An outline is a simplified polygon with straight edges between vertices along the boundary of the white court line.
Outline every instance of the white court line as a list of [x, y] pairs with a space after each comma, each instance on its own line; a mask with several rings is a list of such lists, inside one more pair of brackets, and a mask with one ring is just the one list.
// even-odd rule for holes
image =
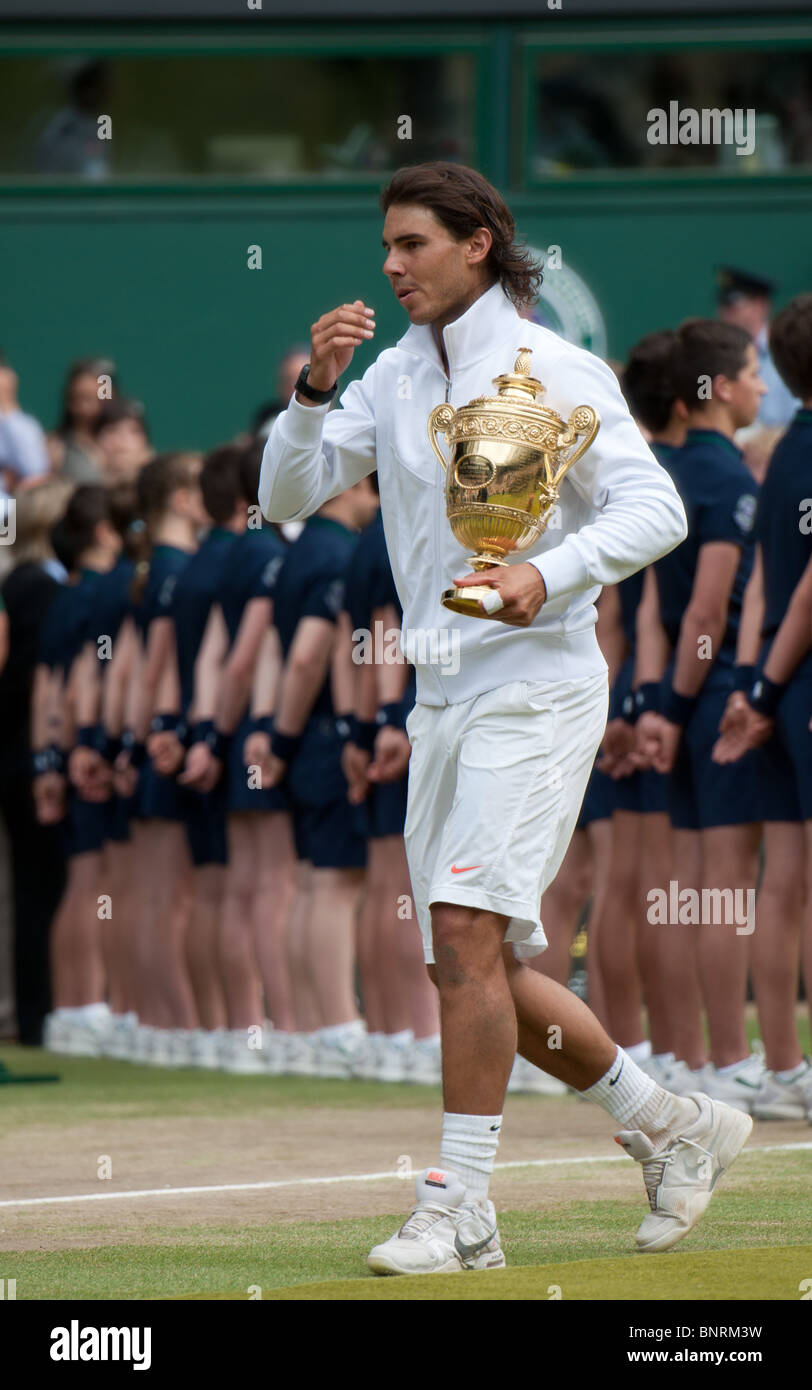
[[[303, 1186], [366, 1182], [415, 1177], [414, 1173], [401, 1174], [390, 1170], [376, 1173], [303, 1178], [262, 1182], [153, 1189], [29, 1198], [0, 1201], [0, 1208], [13, 1208], [90, 1201], [265, 1190], [292, 1188]], [[628, 1157], [624, 1154], [616, 1155], [602, 1155], [508, 1161], [494, 1164], [497, 1170], [622, 1162]], [[779, 1145], [757, 1146], [744, 1150], [743, 1154], [801, 1150], [812, 1150], [812, 1141]]]

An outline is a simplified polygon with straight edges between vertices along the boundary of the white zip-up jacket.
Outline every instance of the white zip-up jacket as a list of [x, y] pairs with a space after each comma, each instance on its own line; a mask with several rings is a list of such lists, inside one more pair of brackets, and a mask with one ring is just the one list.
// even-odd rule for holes
[[[259, 502], [265, 518], [279, 522], [309, 517], [323, 504], [377, 469], [384, 529], [395, 582], [403, 610], [403, 646], [417, 667], [417, 701], [431, 705], [457, 703], [513, 681], [559, 681], [599, 674], [606, 669], [595, 635], [595, 601], [602, 586], [616, 583], [672, 550], [688, 534], [683, 504], [667, 472], [658, 464], [631, 418], [613, 373], [600, 359], [521, 317], [497, 282], [442, 332], [450, 374], [447, 378], [430, 326], [412, 325], [395, 346], [384, 350], [359, 380], [352, 382], [340, 397], [340, 409], [291, 403], [275, 422], [265, 446], [259, 486]], [[454, 614], [442, 606], [441, 596], [455, 578], [469, 572], [468, 552], [455, 540], [446, 516], [443, 471], [428, 440], [427, 420], [432, 408], [446, 399], [457, 409], [480, 395], [494, 395], [493, 378], [512, 369], [519, 347], [532, 347], [531, 372], [547, 388], [543, 401], [566, 421], [577, 405], [592, 405], [602, 420], [596, 440], [562, 480], [556, 525], [512, 561], [536, 564], [545, 582], [547, 599], [528, 628]]]

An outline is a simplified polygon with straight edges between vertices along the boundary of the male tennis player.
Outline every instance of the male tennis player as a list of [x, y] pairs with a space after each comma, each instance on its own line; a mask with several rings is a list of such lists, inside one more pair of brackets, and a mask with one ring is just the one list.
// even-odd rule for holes
[[[412, 324], [341, 396], [341, 410], [328, 411], [337, 384], [359, 346], [374, 336], [374, 311], [359, 300], [328, 311], [311, 328], [311, 359], [266, 445], [258, 493], [264, 516], [278, 521], [303, 518], [377, 467], [386, 540], [404, 615], [405, 649], [415, 653], [418, 701], [406, 727], [412, 746], [405, 836], [414, 896], [432, 978], [440, 991], [444, 1104], [440, 1162], [418, 1178], [416, 1208], [394, 1237], [372, 1250], [368, 1263], [377, 1274], [424, 1273], [501, 1266], [505, 1263], [488, 1188], [498, 1143], [505, 1090], [516, 1051], [602, 1106], [622, 1129], [617, 1139], [642, 1166], [651, 1208], [636, 1236], [641, 1251], [669, 1249], [691, 1229], [708, 1203], [714, 1182], [742, 1148], [752, 1125], [748, 1116], [703, 1096], [679, 1097], [663, 1090], [611, 1041], [588, 1008], [566, 989], [521, 963], [546, 945], [539, 917], [539, 901], [563, 860], [607, 716], [607, 676], [594, 633], [596, 594], [671, 550], [686, 536], [685, 514], [677, 492], [632, 421], [613, 374], [599, 359], [520, 317], [516, 307], [533, 299], [541, 270], [514, 240], [514, 220], [498, 192], [472, 168], [439, 162], [401, 169], [382, 195], [384, 272]], [[564, 418], [580, 403], [594, 406], [602, 419], [598, 438], [562, 483], [557, 521], [521, 561], [462, 579], [492, 588], [488, 609], [497, 621], [455, 616], [441, 605], [441, 594], [466, 566], [445, 514], [442, 473], [427, 439], [427, 415], [443, 399], [458, 407], [493, 391], [492, 379], [511, 367], [521, 346], [532, 348], [531, 371], [546, 386], [546, 402]], [[449, 669], [429, 658], [450, 651], [453, 627], [461, 659]]]

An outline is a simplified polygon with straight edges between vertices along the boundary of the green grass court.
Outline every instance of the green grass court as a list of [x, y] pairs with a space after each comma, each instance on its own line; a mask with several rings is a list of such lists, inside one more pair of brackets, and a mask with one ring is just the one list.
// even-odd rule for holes
[[608, 1118], [573, 1098], [508, 1097], [503, 1145], [492, 1189], [509, 1266], [506, 1270], [419, 1279], [376, 1279], [365, 1271], [369, 1246], [391, 1234], [410, 1207], [412, 1183], [396, 1176], [406, 1156], [416, 1169], [430, 1161], [439, 1135], [440, 1091], [393, 1085], [162, 1071], [99, 1059], [68, 1059], [2, 1046], [0, 1061], [15, 1072], [59, 1072], [60, 1083], [0, 1086], [4, 1118], [0, 1141], [0, 1278], [16, 1279], [16, 1299], [270, 1299], [799, 1300], [802, 1281], [812, 1279], [812, 1127], [802, 1121], [756, 1124], [747, 1148], [721, 1183], [701, 1224], [675, 1251], [653, 1257], [636, 1254], [633, 1235], [647, 1208], [640, 1171], [613, 1143]]

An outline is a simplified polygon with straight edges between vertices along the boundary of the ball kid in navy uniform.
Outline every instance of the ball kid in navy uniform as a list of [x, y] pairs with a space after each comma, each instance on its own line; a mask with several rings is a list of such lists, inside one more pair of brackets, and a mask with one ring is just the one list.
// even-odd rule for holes
[[336, 728], [336, 715], [349, 713], [350, 692], [341, 695], [348, 703], [336, 711], [332, 689], [336, 626], [343, 608], [346, 570], [360, 529], [372, 520], [379, 501], [367, 478], [325, 504], [309, 521], [288, 554], [278, 582], [275, 598], [275, 617], [285, 661], [272, 734], [271, 779], [278, 782], [287, 771], [298, 857], [311, 866], [308, 920], [297, 924], [298, 935], [308, 941], [307, 955], [298, 964], [310, 974], [313, 1008], [307, 1031], [319, 1033], [319, 1063], [323, 1074], [349, 1075], [353, 1053], [364, 1033], [354, 999], [355, 909], [365, 857], [365, 841], [358, 833], [347, 800], [347, 783], [341, 765], [341, 740]]
[[144, 467], [138, 479], [139, 508], [152, 545], [147, 574], [137, 577], [135, 622], [140, 638], [140, 658], [133, 673], [126, 742], [141, 765], [138, 794], [138, 813], [134, 825], [137, 882], [141, 885], [138, 942], [141, 960], [139, 1013], [143, 1059], [167, 1065], [177, 1030], [186, 1032], [195, 1026], [196, 1012], [184, 954], [191, 890], [191, 868], [185, 829], [184, 794], [173, 778], [159, 774], [145, 752], [152, 717], [163, 708], [178, 708], [179, 682], [176, 664], [167, 658], [173, 651], [172, 607], [177, 579], [196, 550], [198, 531], [206, 522], [199, 482], [201, 458], [188, 452], [159, 455]]
[[[773, 454], [760, 495], [755, 569], [747, 590], [737, 655], [743, 679], [729, 700], [715, 757], [724, 765], [772, 732], [758, 752], [760, 813], [764, 822], [765, 866], [759, 894], [758, 930], [752, 944], [753, 983], [769, 1071], [753, 1103], [753, 1114], [762, 1119], [801, 1118], [812, 1115], [812, 1067], [803, 1059], [795, 1022], [801, 923], [807, 997], [812, 999], [812, 895], [809, 882], [812, 859], [812, 661], [809, 627], [794, 645], [796, 655], [777, 672], [773, 664], [791, 621], [807, 579], [812, 545], [812, 294], [798, 296], [775, 318], [770, 335], [771, 354], [786, 385], [802, 403]], [[757, 737], [740, 737], [755, 725]]]
[[[651, 1057], [639, 1065], [668, 1089], [686, 1095], [700, 1085], [698, 1070], [705, 1061], [700, 995], [694, 960], [678, 936], [649, 921], [645, 908], [649, 889], [669, 882], [674, 876], [666, 776], [650, 768], [638, 768], [634, 757], [636, 721], [647, 710], [659, 710], [660, 681], [670, 652], [659, 619], [654, 568], [650, 566], [617, 586], [618, 604], [627, 657], [613, 694], [605, 745], [616, 774], [613, 847], [603, 944], [608, 949], [607, 980], [615, 979], [617, 995], [623, 999], [623, 977], [632, 981], [636, 970], [641, 978], [651, 1041]], [[623, 373], [622, 389], [634, 418], [648, 432], [650, 449], [668, 471], [686, 438], [685, 407], [675, 394], [674, 373], [677, 336], [671, 329], [646, 335], [632, 349]], [[619, 923], [618, 905], [635, 925], [633, 940], [626, 939], [625, 961], [621, 935], [612, 928]], [[697, 832], [683, 831], [694, 841], [694, 853], [699, 851]], [[627, 957], [631, 948], [634, 966]]]
[[380, 510], [358, 541], [348, 569], [345, 603], [352, 631], [345, 635], [356, 655], [354, 718], [338, 724], [346, 740], [342, 762], [350, 785], [350, 799], [359, 805], [359, 825], [367, 840], [367, 880], [359, 919], [358, 942], [359, 968], [368, 1033], [363, 1056], [358, 1058], [357, 1073], [370, 1079], [440, 1083], [439, 1026], [437, 1000], [423, 966], [420, 935], [415, 922], [403, 915], [402, 902], [411, 902], [411, 887], [403, 837], [405, 823], [410, 745], [404, 728], [415, 699], [414, 671], [399, 651], [402, 613], [391, 570]]
[[[745, 759], [724, 772], [710, 760], [720, 720], [734, 683], [736, 640], [744, 590], [753, 564], [756, 487], [732, 438], [736, 430], [753, 422], [764, 390], [755, 349], [744, 329], [708, 320], [690, 320], [679, 328], [674, 374], [675, 390], [687, 409], [686, 445], [668, 463], [686, 509], [690, 534], [675, 550], [655, 564], [662, 622], [675, 653], [673, 667], [666, 673], [659, 714], [649, 714], [648, 745], [656, 771], [670, 772], [669, 809], [675, 831], [699, 830], [702, 860], [689, 887], [743, 894], [755, 889], [759, 833], [754, 761]], [[690, 929], [698, 945], [698, 972], [708, 1020], [713, 1067], [706, 1069], [703, 1085], [708, 1094], [749, 1111], [763, 1071], [760, 1059], [749, 1054], [744, 1025], [749, 935], [753, 929], [748, 921], [705, 922]]]
[[[102, 1049], [108, 1021], [105, 968], [102, 950], [102, 923], [98, 915], [101, 866], [111, 782], [108, 768], [107, 775], [91, 783], [70, 782], [65, 823], [65, 851], [69, 858], [66, 889], [53, 923], [51, 945], [54, 1002], [57, 1009], [83, 1009], [81, 1019], [67, 1018], [69, 1037], [58, 1040], [59, 1027], [48, 1028], [48, 1045], [82, 1055], [97, 1055]], [[78, 739], [93, 744], [93, 727], [77, 729], [75, 672], [104, 575], [111, 570], [121, 549], [121, 538], [112, 524], [107, 493], [101, 485], [87, 484], [77, 489], [67, 505], [63, 526], [74, 560], [72, 580], [50, 608], [43, 633], [42, 660], [51, 668], [53, 709], [61, 721], [60, 749], [67, 761]], [[65, 1014], [57, 1014], [52, 1023], [59, 1026]]]
[[[237, 468], [238, 493], [248, 524], [236, 540], [220, 582], [197, 666], [195, 704], [212, 725], [205, 742], [199, 741], [189, 749], [184, 777], [192, 786], [220, 786], [225, 803], [228, 852], [219, 935], [219, 962], [226, 1017], [220, 1038], [207, 1037], [208, 1049], [217, 1048], [217, 1064], [232, 1072], [286, 1071], [288, 1030], [294, 1028], [286, 954], [287, 921], [295, 892], [296, 861], [285, 788], [263, 786], [261, 768], [268, 755], [274, 688], [282, 664], [273, 619], [273, 597], [287, 547], [275, 528], [262, 523], [256, 499], [262, 445], [251, 445], [238, 453]], [[258, 717], [253, 717], [252, 696], [256, 684]], [[269, 647], [273, 670], [268, 680], [266, 658]], [[263, 996], [273, 1027], [268, 1028], [263, 1007]]]

